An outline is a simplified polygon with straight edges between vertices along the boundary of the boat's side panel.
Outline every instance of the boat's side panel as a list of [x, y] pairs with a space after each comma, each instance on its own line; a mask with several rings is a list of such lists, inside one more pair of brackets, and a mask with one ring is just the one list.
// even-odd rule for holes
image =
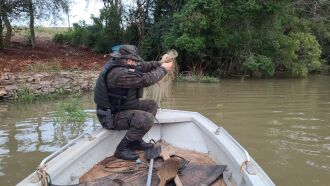
[[194, 123], [190, 121], [190, 122], [171, 123], [167, 124], [162, 124], [163, 128], [162, 126], [163, 139], [167, 142], [177, 147], [182, 148], [188, 149], [205, 153], [208, 153], [208, 150], [202, 135], [198, 128]]
[[[236, 183], [238, 185], [275, 185], [272, 181], [262, 169], [256, 163], [252, 158], [250, 158], [246, 150], [224, 129], [216, 125], [211, 121], [203, 116], [195, 112], [193, 119], [194, 123], [197, 124], [204, 133], [205, 140], [207, 145], [209, 149], [209, 155], [216, 161], [227, 165], [229, 172], [227, 172], [227, 179], [230, 179], [232, 183]], [[241, 169], [242, 166], [248, 159], [256, 173], [257, 174], [249, 174], [245, 169]]]
[[66, 151], [58, 157], [58, 162], [53, 161], [54, 165], [50, 164], [49, 174], [53, 176], [52, 180], [56, 184], [62, 185], [69, 184], [78, 183], [79, 177], [93, 167], [97, 163], [102, 160], [106, 157], [113, 154], [119, 142], [123, 137], [126, 131], [117, 132], [106, 130], [104, 130], [94, 137], [95, 138], [82, 143], [72, 148], [71, 151]]

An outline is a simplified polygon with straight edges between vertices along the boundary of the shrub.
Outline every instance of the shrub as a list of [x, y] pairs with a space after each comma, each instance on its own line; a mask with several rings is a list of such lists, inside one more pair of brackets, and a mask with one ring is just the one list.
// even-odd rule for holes
[[293, 33], [287, 36], [282, 36], [280, 39], [280, 48], [278, 54], [279, 58], [277, 59], [279, 60], [278, 64], [284, 66], [287, 70], [291, 71], [292, 75], [300, 77], [307, 76], [309, 71], [310, 72], [320, 71], [322, 66], [321, 57], [321, 48], [315, 37], [308, 33]]
[[58, 33], [56, 34], [55, 34], [52, 40], [57, 43], [63, 43], [67, 42], [65, 39], [65, 35], [62, 33]]
[[249, 71], [253, 73], [258, 73], [262, 75], [263, 76], [273, 76], [274, 72], [274, 66], [271, 59], [265, 56], [261, 55], [255, 55], [251, 54], [247, 59], [244, 65], [247, 69]]

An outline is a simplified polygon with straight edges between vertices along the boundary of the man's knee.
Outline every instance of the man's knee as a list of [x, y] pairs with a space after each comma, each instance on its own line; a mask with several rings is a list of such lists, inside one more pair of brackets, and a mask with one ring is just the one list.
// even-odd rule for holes
[[156, 101], [154, 100], [149, 100], [150, 107], [156, 109], [158, 109], [158, 105]]
[[145, 130], [149, 130], [152, 126], [154, 122], [154, 117], [151, 113], [145, 112], [137, 114], [135, 114], [135, 116], [138, 124], [137, 128], [143, 129]]
[[156, 101], [152, 100], [144, 100], [146, 101], [145, 104], [148, 109], [148, 112], [152, 113], [154, 116], [156, 115], [158, 107], [159, 107]]
[[154, 118], [153, 114], [147, 112], [145, 113], [144, 114], [144, 123], [143, 121], [144, 125], [145, 130], [146, 129], [150, 129], [152, 126], [154, 122]]

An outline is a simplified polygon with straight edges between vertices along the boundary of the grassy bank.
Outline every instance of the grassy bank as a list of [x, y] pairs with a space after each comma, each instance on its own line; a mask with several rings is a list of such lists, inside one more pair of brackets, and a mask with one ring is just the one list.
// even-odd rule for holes
[[176, 82], [190, 82], [207, 83], [219, 83], [219, 78], [215, 77], [213, 77], [205, 75], [201, 76], [195, 75], [184, 75], [180, 74], [175, 77]]
[[41, 93], [37, 93], [30, 89], [30, 88], [26, 86], [22, 86], [17, 90], [16, 90], [12, 99], [14, 103], [14, 104], [18, 104], [31, 103], [38, 101], [47, 100], [59, 99], [64, 98], [68, 96], [68, 94], [82, 94], [78, 91], [67, 91], [63, 88], [56, 89], [54, 92]]

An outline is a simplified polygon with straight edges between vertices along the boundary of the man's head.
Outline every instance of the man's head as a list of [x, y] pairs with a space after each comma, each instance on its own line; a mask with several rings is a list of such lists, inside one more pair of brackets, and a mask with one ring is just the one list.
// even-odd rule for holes
[[138, 55], [138, 50], [136, 46], [132, 45], [121, 45], [118, 50], [119, 51], [115, 51], [109, 55], [111, 56], [118, 59], [122, 59], [124, 60], [126, 64], [130, 65], [135, 66], [137, 62], [140, 62], [144, 60]]

